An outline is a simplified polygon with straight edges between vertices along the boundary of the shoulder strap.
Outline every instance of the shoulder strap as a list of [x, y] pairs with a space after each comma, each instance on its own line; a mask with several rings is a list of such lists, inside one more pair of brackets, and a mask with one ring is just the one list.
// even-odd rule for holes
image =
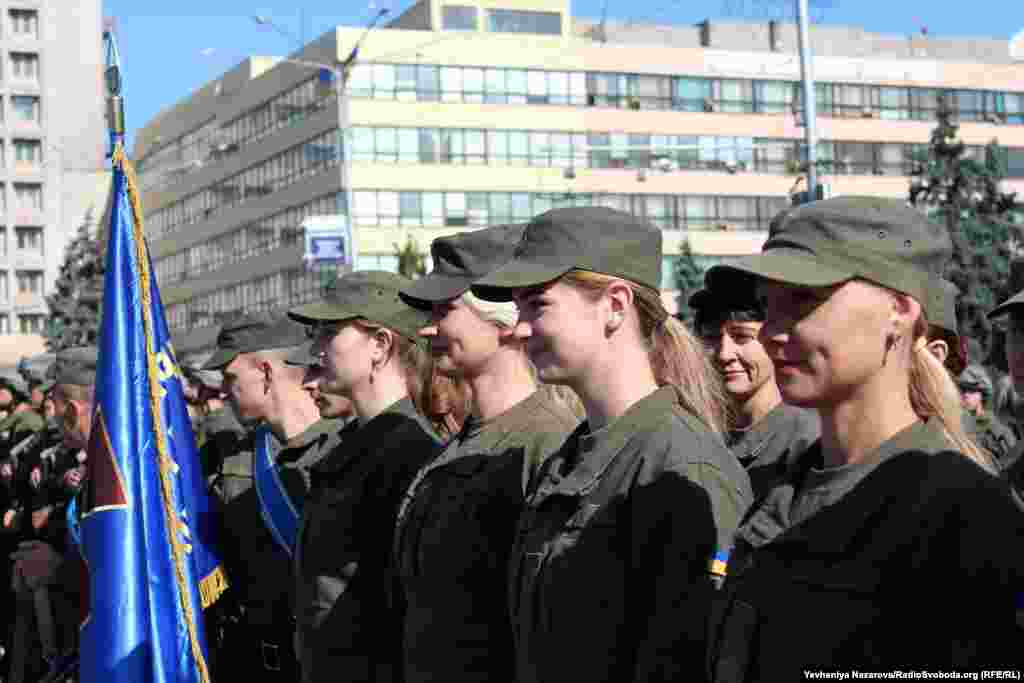
[[265, 425], [256, 430], [253, 457], [253, 471], [254, 483], [264, 523], [282, 549], [291, 557], [294, 556], [301, 516], [301, 501], [297, 502], [290, 497], [280, 477], [273, 454], [271, 429]]

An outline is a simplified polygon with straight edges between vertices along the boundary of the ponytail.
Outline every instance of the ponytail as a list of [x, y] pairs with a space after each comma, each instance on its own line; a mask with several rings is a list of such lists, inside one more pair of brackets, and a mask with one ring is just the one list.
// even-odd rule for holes
[[962, 425], [962, 410], [959, 392], [949, 372], [927, 348], [926, 343], [927, 324], [922, 317], [915, 327], [915, 342], [913, 346], [909, 388], [911, 405], [921, 419], [935, 418], [940, 422], [946, 436], [958, 451], [990, 473], [996, 474], [998, 470], [991, 457], [976, 444], [965, 432]]
[[[634, 295], [634, 303], [638, 314], [641, 335], [647, 340], [652, 371], [659, 386], [672, 385], [676, 387], [683, 405], [713, 431], [721, 434], [727, 429], [729, 414], [728, 402], [720, 376], [701, 344], [685, 326], [666, 312], [659, 291], [629, 281]], [[562, 277], [563, 281], [586, 292], [598, 295], [613, 281], [619, 278], [589, 271], [575, 270]]]

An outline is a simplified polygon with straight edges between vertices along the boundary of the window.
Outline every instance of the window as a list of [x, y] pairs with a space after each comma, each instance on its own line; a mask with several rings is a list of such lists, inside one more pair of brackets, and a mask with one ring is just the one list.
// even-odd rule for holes
[[716, 82], [717, 95], [715, 104], [717, 111], [736, 113], [750, 113], [754, 111], [753, 90], [753, 82], [749, 80], [725, 79]]
[[9, 22], [11, 29], [11, 34], [16, 37], [25, 38], [38, 38], [38, 13], [34, 10], [13, 9], [9, 11]]
[[673, 79], [673, 108], [677, 110], [696, 112], [706, 111], [713, 106], [712, 98], [713, 94], [713, 81], [707, 79], [680, 77]]
[[523, 33], [553, 35], [562, 35], [561, 15], [556, 12], [545, 12], [490, 9], [488, 13], [488, 30], [497, 33]]
[[15, 95], [11, 97], [11, 106], [14, 118], [16, 122], [40, 123], [40, 111], [39, 98], [33, 96]]
[[43, 271], [17, 271], [16, 275], [18, 286], [18, 294], [43, 294]]
[[38, 55], [29, 53], [18, 53], [10, 52], [11, 68], [11, 73], [13, 78], [25, 81], [38, 81], [39, 64]]
[[9, 296], [8, 285], [8, 275], [7, 271], [0, 271], [0, 301], [6, 302]]
[[[6, 314], [2, 314], [0, 317], [0, 334], [11, 334], [10, 323], [10, 317]], [[4, 286], [4, 291], [6, 291], [6, 286]]]
[[786, 81], [764, 81], [756, 83], [757, 111], [770, 114], [782, 114], [791, 112], [793, 102], [794, 84]]
[[1005, 166], [1004, 170], [1007, 177], [1014, 178], [1024, 178], [1024, 149], [1004, 149]]
[[[7, 239], [6, 228], [0, 228], [0, 257], [5, 257], [7, 254]], [[6, 278], [6, 274], [4, 274], [4, 278]]]
[[42, 228], [36, 227], [20, 227], [15, 229], [17, 240], [17, 248], [21, 251], [43, 254], [43, 232]]
[[42, 145], [40, 141], [36, 140], [15, 139], [12, 142], [15, 154], [15, 162], [18, 164], [29, 164], [34, 165], [42, 163]]
[[45, 316], [41, 314], [23, 314], [18, 316], [19, 322], [19, 332], [22, 334], [42, 334], [44, 327], [44, 322]]
[[41, 211], [43, 208], [43, 201], [42, 186], [38, 184], [15, 183], [14, 188], [16, 207], [22, 210], [28, 210]]
[[885, 87], [879, 89], [880, 118], [888, 120], [906, 120], [911, 118], [910, 92], [907, 88]]
[[451, 5], [445, 5], [442, 10], [442, 28], [445, 30], [452, 30], [475, 31], [477, 28], [477, 12], [476, 8], [471, 6]]

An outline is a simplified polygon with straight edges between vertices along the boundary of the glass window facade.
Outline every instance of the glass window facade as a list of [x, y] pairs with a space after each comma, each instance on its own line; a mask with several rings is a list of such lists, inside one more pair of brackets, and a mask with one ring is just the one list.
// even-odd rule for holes
[[442, 9], [442, 28], [445, 30], [450, 30], [473, 31], [477, 30], [477, 11], [476, 7], [459, 5], [445, 5]]
[[561, 14], [554, 12], [549, 12], [497, 9], [487, 9], [487, 30], [496, 33], [520, 33], [554, 35], [562, 35], [562, 19]]

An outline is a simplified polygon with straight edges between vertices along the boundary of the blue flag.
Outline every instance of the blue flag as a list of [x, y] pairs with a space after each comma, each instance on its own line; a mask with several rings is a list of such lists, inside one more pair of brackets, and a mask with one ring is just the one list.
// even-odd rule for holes
[[80, 680], [84, 683], [208, 683], [209, 677], [202, 612], [227, 586], [212, 544], [211, 508], [156, 281], [143, 237], [141, 209], [130, 164], [118, 139], [113, 152], [113, 182], [96, 384], [96, 398], [88, 451], [89, 476], [80, 507], [80, 539], [88, 577], [88, 606], [81, 629]]

